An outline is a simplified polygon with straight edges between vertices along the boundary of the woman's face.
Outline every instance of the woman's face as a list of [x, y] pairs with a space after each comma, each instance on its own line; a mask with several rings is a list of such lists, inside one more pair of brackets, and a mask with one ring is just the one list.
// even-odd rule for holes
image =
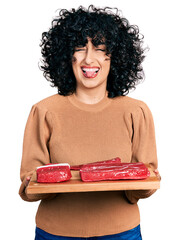
[[106, 46], [103, 44], [96, 47], [93, 45], [90, 39], [88, 39], [88, 43], [84, 46], [80, 47], [76, 47], [75, 50], [73, 57], [72, 64], [73, 71], [76, 79], [77, 85], [77, 87], [84, 88], [94, 88], [99, 86], [103, 84], [104, 85], [106, 86], [107, 82], [107, 78], [110, 70], [110, 57], [106, 55]]

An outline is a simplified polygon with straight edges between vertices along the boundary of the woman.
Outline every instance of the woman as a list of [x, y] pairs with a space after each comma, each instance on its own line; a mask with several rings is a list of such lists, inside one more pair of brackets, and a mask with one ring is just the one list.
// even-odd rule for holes
[[31, 177], [37, 166], [49, 163], [67, 163], [75, 165], [111, 159], [118, 156], [124, 162], [142, 162], [150, 164], [153, 169], [157, 169], [157, 159], [153, 119], [150, 111], [146, 104], [141, 101], [130, 98], [126, 96], [131, 88], [135, 88], [136, 84], [143, 79], [143, 70], [141, 64], [144, 58], [144, 51], [139, 33], [138, 27], [130, 25], [127, 19], [121, 17], [116, 13], [111, 12], [110, 8], [100, 9], [90, 6], [87, 10], [81, 6], [76, 10], [61, 10], [58, 18], [52, 20], [52, 26], [49, 31], [42, 34], [42, 48], [43, 64], [41, 68], [44, 72], [44, 76], [58, 89], [58, 93], [43, 100], [33, 105], [25, 128], [21, 169], [22, 184], [20, 188], [20, 196], [27, 201], [34, 201], [41, 200], [36, 217], [36, 239], [84, 239], [88, 238], [97, 239], [141, 239], [139, 210], [137, 205], [138, 199], [148, 197], [153, 194], [155, 190], [129, 191], [114, 191], [31, 195], [26, 194], [26, 188]]

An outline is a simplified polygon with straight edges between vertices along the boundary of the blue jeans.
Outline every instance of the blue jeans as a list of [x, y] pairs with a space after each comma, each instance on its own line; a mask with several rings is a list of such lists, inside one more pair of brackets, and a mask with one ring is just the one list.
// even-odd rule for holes
[[108, 235], [96, 237], [83, 238], [79, 237], [70, 237], [58, 236], [50, 234], [42, 230], [43, 229], [36, 228], [36, 233], [35, 240], [142, 240], [140, 228], [140, 225], [138, 225], [138, 226], [132, 229], [121, 233], [110, 235]]

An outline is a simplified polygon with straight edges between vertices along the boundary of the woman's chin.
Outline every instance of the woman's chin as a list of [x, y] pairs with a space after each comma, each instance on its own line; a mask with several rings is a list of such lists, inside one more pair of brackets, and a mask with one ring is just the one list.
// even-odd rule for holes
[[84, 81], [82, 81], [82, 86], [85, 88], [94, 88], [99, 86], [97, 85], [99, 85], [97, 81], [96, 81], [91, 78], [92, 79], [88, 79]]

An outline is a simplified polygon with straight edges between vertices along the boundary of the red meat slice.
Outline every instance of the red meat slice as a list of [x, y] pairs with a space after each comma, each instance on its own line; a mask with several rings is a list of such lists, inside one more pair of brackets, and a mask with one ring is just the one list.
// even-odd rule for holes
[[85, 164], [79, 165], [75, 165], [70, 167], [71, 170], [79, 170], [83, 167], [88, 166], [100, 166], [98, 165], [103, 166], [105, 166], [111, 164], [117, 163], [121, 163], [121, 159], [118, 157], [108, 160], [96, 162]]
[[69, 180], [72, 176], [70, 170], [70, 165], [66, 163], [61, 163], [59, 164], [48, 164], [44, 166], [38, 167], [36, 171], [37, 173], [37, 182], [42, 183], [50, 183], [61, 182]]
[[142, 163], [120, 163], [118, 164], [109, 165], [103, 166], [86, 166], [81, 168], [80, 170], [80, 174], [82, 181], [88, 182], [93, 181], [112, 180], [129, 179], [144, 179], [150, 176], [150, 173], [147, 167]]

